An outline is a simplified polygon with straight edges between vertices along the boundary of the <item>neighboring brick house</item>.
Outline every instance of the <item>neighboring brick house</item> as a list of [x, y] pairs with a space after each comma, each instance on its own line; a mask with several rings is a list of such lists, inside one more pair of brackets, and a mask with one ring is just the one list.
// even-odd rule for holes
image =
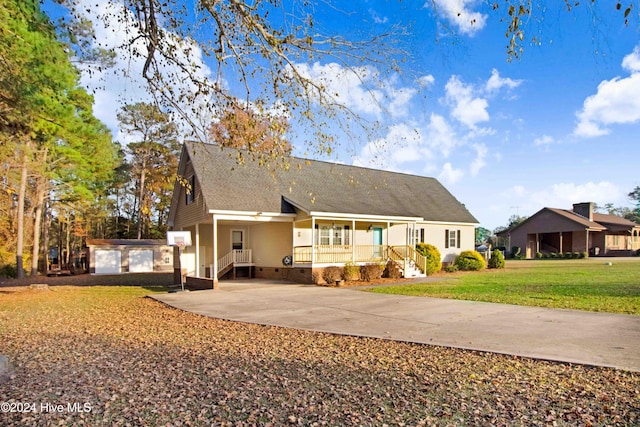
[[326, 266], [397, 260], [406, 276], [421, 273], [424, 269], [424, 260], [414, 251], [417, 242], [431, 243], [440, 249], [444, 262], [452, 262], [461, 251], [474, 249], [475, 227], [478, 222], [460, 202], [435, 179], [425, 177], [292, 157], [287, 158], [288, 170], [260, 165], [245, 152], [246, 163], [240, 166], [237, 161], [238, 151], [210, 144], [188, 142], [183, 145], [178, 173], [183, 183], [176, 183], [168, 222], [175, 230], [191, 230], [193, 245], [182, 250], [182, 266], [191, 277], [212, 279], [213, 283], [243, 267], [253, 276], [311, 283], [313, 271]]
[[613, 215], [594, 213], [594, 204], [590, 202], [573, 204], [573, 210], [550, 208], [543, 208], [523, 222], [513, 228], [497, 233], [501, 237], [507, 238], [509, 251], [514, 246], [520, 247], [523, 255], [527, 258], [534, 258], [537, 252], [545, 253], [586, 252], [591, 256], [626, 256], [633, 255], [640, 247], [640, 225], [621, 217]]

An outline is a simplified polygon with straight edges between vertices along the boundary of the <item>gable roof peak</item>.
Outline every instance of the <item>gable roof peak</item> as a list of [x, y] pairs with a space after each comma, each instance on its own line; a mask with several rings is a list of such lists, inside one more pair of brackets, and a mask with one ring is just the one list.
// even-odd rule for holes
[[[370, 215], [394, 217], [412, 217], [437, 222], [478, 223], [471, 213], [435, 178], [381, 170], [359, 166], [288, 156], [276, 159], [275, 162], [286, 161], [287, 168], [265, 167], [253, 153], [206, 143], [186, 142], [186, 153], [191, 159], [194, 171], [200, 184], [200, 190], [208, 209], [273, 212], [281, 212], [282, 200], [306, 212], [338, 213], [352, 215]], [[236, 153], [247, 154], [244, 165], [238, 165]]]

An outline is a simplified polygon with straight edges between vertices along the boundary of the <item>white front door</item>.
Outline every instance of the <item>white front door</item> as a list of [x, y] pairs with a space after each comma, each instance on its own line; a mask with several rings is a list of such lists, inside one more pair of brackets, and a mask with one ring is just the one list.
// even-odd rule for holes
[[382, 257], [383, 230], [382, 228], [376, 227], [374, 228], [373, 229], [373, 234], [374, 256], [376, 257]]

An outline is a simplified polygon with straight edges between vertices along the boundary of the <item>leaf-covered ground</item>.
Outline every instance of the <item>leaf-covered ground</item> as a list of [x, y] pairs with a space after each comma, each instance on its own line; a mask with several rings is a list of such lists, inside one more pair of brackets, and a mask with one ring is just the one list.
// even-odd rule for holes
[[640, 374], [607, 369], [537, 361], [506, 356], [379, 340], [340, 336], [210, 319], [170, 308], [143, 296], [144, 288], [118, 287], [55, 287], [48, 291], [0, 288], [0, 353], [8, 356], [14, 366], [11, 379], [0, 384], [0, 403], [3, 409], [18, 408], [18, 402], [37, 405], [34, 412], [0, 412], [0, 426], [86, 425], [91, 426], [146, 426], [347, 425], [529, 426], [544, 425], [640, 425]]

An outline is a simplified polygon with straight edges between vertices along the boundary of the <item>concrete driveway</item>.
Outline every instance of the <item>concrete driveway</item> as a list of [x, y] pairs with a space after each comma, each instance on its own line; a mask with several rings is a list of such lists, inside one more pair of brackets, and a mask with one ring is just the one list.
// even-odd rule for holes
[[244, 281], [220, 282], [220, 289], [152, 295], [155, 299], [176, 308], [211, 317], [236, 321], [348, 335], [371, 337], [506, 354], [549, 360], [610, 367], [640, 372], [640, 316], [610, 314], [431, 298], [375, 294], [351, 288], [333, 288], [255, 280]]

